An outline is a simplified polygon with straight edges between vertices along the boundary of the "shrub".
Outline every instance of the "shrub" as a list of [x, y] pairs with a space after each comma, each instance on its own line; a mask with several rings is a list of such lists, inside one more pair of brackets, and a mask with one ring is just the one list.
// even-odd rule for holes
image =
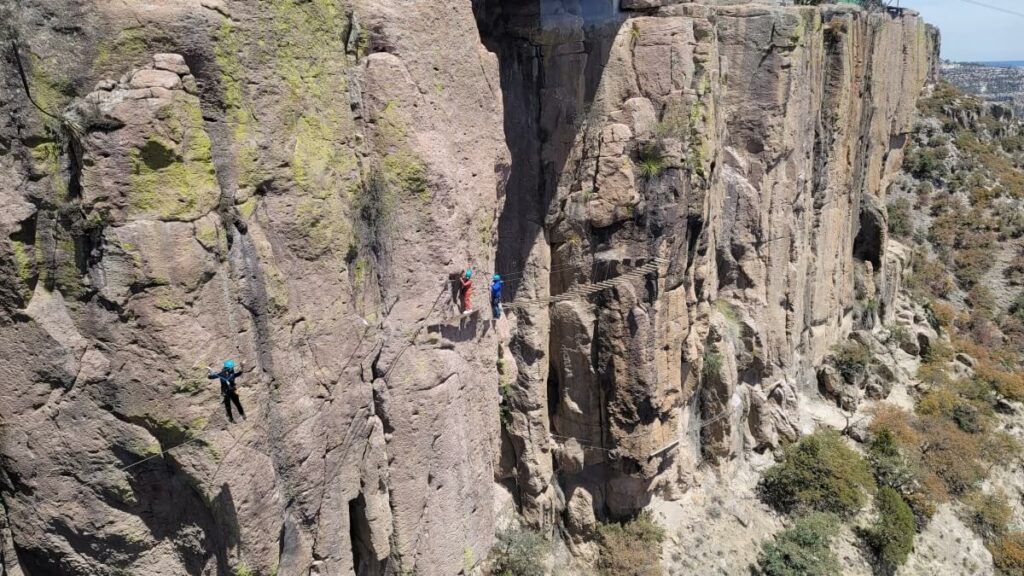
[[907, 327], [902, 325], [893, 325], [888, 328], [889, 334], [889, 341], [894, 343], [898, 346], [903, 346], [913, 341], [913, 337]]
[[991, 541], [1001, 536], [1006, 532], [1008, 524], [1012, 517], [1012, 510], [1008, 504], [1004, 495], [1000, 493], [992, 494], [987, 494], [980, 492], [972, 492], [963, 499], [965, 506], [964, 521], [972, 530], [986, 541]]
[[496, 576], [545, 576], [545, 565], [544, 561], [547, 551], [547, 541], [542, 534], [526, 528], [510, 528], [498, 532], [496, 544], [492, 550], [492, 573]]
[[1003, 536], [988, 546], [993, 558], [993, 562], [1000, 574], [1011, 576], [1024, 576], [1024, 532], [1013, 532]]
[[[1009, 310], [1012, 315], [1023, 322], [1024, 322], [1024, 292], [1020, 292], [1011, 304]], [[1024, 260], [1024, 254], [1022, 254], [1022, 260]]]
[[662, 173], [667, 166], [666, 161], [660, 147], [654, 143], [648, 143], [641, 146], [638, 150], [638, 160], [637, 165], [641, 176], [646, 179], [652, 178]]
[[720, 377], [722, 366], [722, 359], [720, 355], [714, 352], [710, 352], [704, 355], [704, 363], [701, 372], [703, 380], [708, 380]]
[[997, 391], [1006, 398], [1016, 401], [1024, 401], [1024, 373], [1006, 370], [994, 363], [986, 360], [981, 360], [976, 367], [975, 380], [985, 386]]
[[923, 257], [915, 260], [912, 273], [907, 279], [908, 289], [920, 295], [938, 297], [945, 297], [955, 289], [954, 283], [945, 266], [938, 260]]
[[986, 286], [982, 284], [976, 284], [970, 290], [968, 294], [968, 301], [971, 307], [972, 313], [976, 312], [989, 319], [993, 318], [998, 310], [998, 306], [990, 289]]
[[598, 528], [599, 553], [598, 564], [599, 572], [604, 576], [659, 576], [661, 572], [660, 562], [662, 543], [665, 536], [664, 530], [655, 522], [649, 512], [640, 513], [635, 519], [624, 523], [603, 523]]
[[885, 429], [874, 435], [870, 443], [868, 456], [876, 481], [880, 486], [893, 488], [903, 494], [913, 493], [918, 489], [920, 472], [916, 462], [912, 461], [898, 444], [892, 431]]
[[961, 430], [953, 421], [940, 417], [926, 416], [921, 418], [918, 426], [922, 440], [921, 449], [923, 464], [932, 470], [941, 478], [950, 494], [959, 495], [976, 486], [985, 477], [985, 471], [978, 458], [981, 446], [977, 438]]
[[833, 347], [833, 362], [837, 369], [848, 382], [854, 382], [861, 375], [865, 372], [870, 363], [872, 358], [870, 349], [857, 341], [848, 341]]
[[829, 430], [815, 433], [786, 448], [782, 462], [769, 469], [761, 480], [759, 487], [763, 500], [782, 512], [815, 510], [849, 517], [861, 509], [865, 501], [865, 493], [874, 489], [874, 482], [867, 462], [857, 453], [848, 447], [836, 431]]
[[988, 425], [987, 419], [975, 405], [960, 396], [949, 387], [939, 387], [924, 394], [919, 401], [917, 407], [917, 412], [922, 415], [940, 416], [952, 420], [963, 431], [971, 434], [975, 434], [984, 431]]
[[908, 237], [912, 235], [914, 231], [911, 216], [911, 203], [905, 198], [901, 198], [887, 206], [888, 224], [889, 233], [897, 237]]
[[872, 408], [873, 418], [869, 427], [869, 431], [876, 436], [885, 431], [889, 431], [897, 443], [902, 446], [911, 446], [916, 447], [920, 441], [920, 437], [912, 422], [912, 414], [896, 406], [886, 403], [881, 403]]
[[[1024, 285], [1024, 250], [1022, 250], [1016, 259], [1004, 270], [1004, 275], [1011, 286], [1019, 286]], [[1024, 322], [1024, 306], [1017, 305], [1014, 311]]]
[[987, 434], [982, 437], [981, 448], [981, 458], [988, 463], [1000, 463], [1005, 464], [1018, 458], [1021, 452], [1021, 446], [1015, 437], [1006, 432], [999, 431]]
[[934, 180], [946, 174], [946, 170], [943, 163], [944, 153], [944, 149], [940, 148], [914, 148], [905, 156], [904, 163], [904, 169], [909, 172], [917, 178], [923, 180]]
[[757, 572], [764, 576], [814, 576], [840, 573], [840, 568], [837, 557], [830, 547], [830, 543], [838, 531], [838, 522], [834, 515], [823, 513], [812, 513], [797, 519], [793, 527], [776, 534], [772, 540], [764, 542], [757, 560]]
[[956, 310], [949, 304], [945, 302], [935, 300], [930, 303], [929, 307], [939, 326], [944, 327], [952, 326], [957, 316]]
[[865, 533], [865, 540], [875, 552], [884, 566], [894, 568], [903, 564], [912, 550], [916, 526], [914, 515], [910, 507], [896, 491], [889, 487], [882, 487], [874, 501], [879, 515], [875, 522]]

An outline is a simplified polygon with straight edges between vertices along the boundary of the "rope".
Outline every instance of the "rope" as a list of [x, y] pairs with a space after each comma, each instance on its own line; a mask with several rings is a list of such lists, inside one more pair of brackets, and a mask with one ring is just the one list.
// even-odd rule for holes
[[32, 96], [27, 79], [21, 60], [20, 55], [16, 41], [12, 40], [11, 45], [17, 67], [21, 81], [27, 97], [34, 107], [47, 116], [60, 122], [61, 118], [46, 110], [40, 106]]
[[131, 464], [118, 468], [119, 471], [125, 471], [138, 465], [158, 457], [161, 457], [177, 449], [198, 441], [212, 431], [205, 431], [209, 426], [211, 419], [215, 412], [219, 410], [221, 406], [217, 406], [206, 415], [207, 423], [201, 430], [199, 434], [191, 438], [171, 447], [158, 452]]
[[399, 360], [408, 348], [412, 346], [415, 342], [416, 338], [427, 322], [433, 314], [438, 304], [449, 290], [447, 281], [442, 284], [442, 288], [426, 316], [420, 321], [406, 344], [393, 359], [391, 364], [382, 377], [386, 382], [390, 374], [397, 365]]
[[647, 274], [659, 271], [661, 265], [668, 263], [665, 259], [655, 258], [653, 260], [631, 271], [614, 278], [590, 284], [579, 285], [561, 294], [541, 298], [517, 300], [503, 305], [512, 308], [519, 308], [551, 304], [556, 302], [579, 298], [641, 278]]
[[[618, 451], [595, 445], [582, 442], [577, 438], [549, 432], [550, 437], [565, 441], [572, 440], [577, 442], [580, 446], [591, 449], [605, 452], [614, 455], [618, 455]], [[739, 408], [733, 408], [718, 413], [713, 417], [701, 423], [697, 430], [701, 430], [721, 420], [730, 416], [736, 412]], [[678, 444], [680, 440], [676, 439], [667, 446], [654, 451], [648, 458], [650, 458], [659, 453], [670, 449], [674, 444]], [[624, 440], [644, 435], [644, 433], [634, 433], [621, 439]]]

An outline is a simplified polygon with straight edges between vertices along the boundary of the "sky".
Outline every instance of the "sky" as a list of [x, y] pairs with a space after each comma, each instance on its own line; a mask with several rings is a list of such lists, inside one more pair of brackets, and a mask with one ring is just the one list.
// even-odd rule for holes
[[1023, 14], [1018, 16], [988, 8], [963, 0], [901, 0], [900, 5], [920, 11], [926, 21], [940, 28], [942, 35], [942, 58], [958, 61], [991, 61], [1024, 60], [1024, 0], [976, 0], [981, 3]]

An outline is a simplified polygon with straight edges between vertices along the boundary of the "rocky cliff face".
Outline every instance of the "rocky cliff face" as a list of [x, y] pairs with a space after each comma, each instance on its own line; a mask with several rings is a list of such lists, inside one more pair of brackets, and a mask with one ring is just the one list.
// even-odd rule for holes
[[[0, 151], [0, 252], [3, 562], [10, 574], [457, 574], [486, 556], [494, 533], [496, 492], [508, 487], [525, 518], [536, 524], [564, 523], [574, 537], [585, 538], [597, 519], [629, 515], [655, 495], [678, 496], [701, 465], [722, 466], [801, 433], [801, 397], [817, 394], [813, 367], [847, 331], [892, 315], [903, 262], [885, 238], [884, 190], [901, 157], [917, 95], [931, 70], [937, 41], [918, 17], [844, 9], [644, 2], [436, 2], [294, 0], [113, 3], [34, 0], [0, 5], [5, 43]], [[450, 275], [468, 266], [507, 275], [508, 318], [455, 317]], [[230, 426], [203, 368], [227, 358], [245, 360], [241, 397], [249, 419]], [[652, 262], [659, 271], [551, 305], [528, 302], [613, 278]]]
[[[563, 5], [511, 9], [496, 2], [481, 9], [485, 42], [499, 54], [506, 95], [506, 132], [512, 152], [512, 171], [499, 234], [498, 268], [528, 271], [515, 292], [519, 298], [543, 297], [614, 277], [646, 261], [666, 260], [660, 275], [552, 306], [517, 308], [511, 350], [517, 366], [516, 384], [508, 399], [514, 414], [504, 432], [509, 465], [501, 470], [514, 483], [525, 514], [536, 519], [554, 517], [564, 507], [584, 515], [570, 524], [587, 527], [599, 515], [622, 516], [642, 508], [656, 491], [672, 494], [702, 462], [724, 463], [747, 450], [763, 450], [800, 434], [800, 396], [817, 394], [812, 369], [849, 330], [891, 317], [904, 261], [887, 246], [883, 193], [900, 163], [917, 96], [932, 68], [937, 42], [919, 17], [828, 8], [770, 8], [765, 6], [647, 5], [609, 16]], [[505, 239], [537, 239], [526, 247]]]

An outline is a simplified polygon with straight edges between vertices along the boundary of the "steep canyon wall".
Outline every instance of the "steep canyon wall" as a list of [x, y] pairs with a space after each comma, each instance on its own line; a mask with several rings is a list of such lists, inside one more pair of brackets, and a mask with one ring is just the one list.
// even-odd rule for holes
[[932, 73], [938, 38], [914, 13], [865, 13], [851, 8], [774, 8], [761, 5], [715, 6], [651, 2], [608, 17], [588, 3], [536, 3], [529, 11], [495, 2], [477, 10], [485, 42], [499, 54], [506, 93], [506, 135], [514, 159], [503, 217], [528, 222], [531, 245], [506, 244], [499, 228], [499, 267], [505, 249], [514, 270], [527, 270], [519, 288], [530, 299], [617, 277], [646, 262], [666, 261], [659, 275], [552, 306], [517, 308], [510, 350], [518, 371], [508, 402], [514, 409], [504, 435], [507, 465], [498, 472], [511, 482], [524, 514], [541, 523], [569, 509], [568, 525], [586, 533], [598, 517], [624, 517], [643, 507], [658, 490], [671, 498], [704, 461], [724, 464], [746, 450], [771, 448], [801, 432], [800, 397], [817, 393], [813, 368], [852, 328], [869, 326], [890, 317], [904, 262], [900, 246], [887, 246], [884, 191], [899, 164], [918, 93]]
[[[911, 124], [915, 101], [933, 66], [938, 42], [918, 16], [843, 9], [662, 2], [497, 1], [182, 0], [132, 3], [33, 0], [0, 4], [5, 44], [0, 125], [0, 345], [3, 562], [7, 574], [227, 574], [244, 567], [260, 574], [457, 574], [485, 558], [494, 536], [496, 495], [507, 488], [529, 522], [562, 525], [584, 539], [597, 519], [630, 515], [656, 494], [679, 494], [700, 464], [727, 467], [747, 450], [765, 450], [802, 432], [801, 396], [817, 394], [813, 368], [845, 332], [889, 316], [903, 265], [899, 248], [885, 237], [884, 193]], [[469, 266], [506, 275], [508, 300], [542, 299], [655, 262], [660, 272], [552, 306], [510, 305], [503, 320], [492, 322], [478, 282], [478, 314], [462, 318], [453, 310], [451, 274]], [[248, 418], [230, 426], [204, 368], [227, 358], [245, 360], [242, 395]], [[20, 60], [34, 105], [21, 84]]]

